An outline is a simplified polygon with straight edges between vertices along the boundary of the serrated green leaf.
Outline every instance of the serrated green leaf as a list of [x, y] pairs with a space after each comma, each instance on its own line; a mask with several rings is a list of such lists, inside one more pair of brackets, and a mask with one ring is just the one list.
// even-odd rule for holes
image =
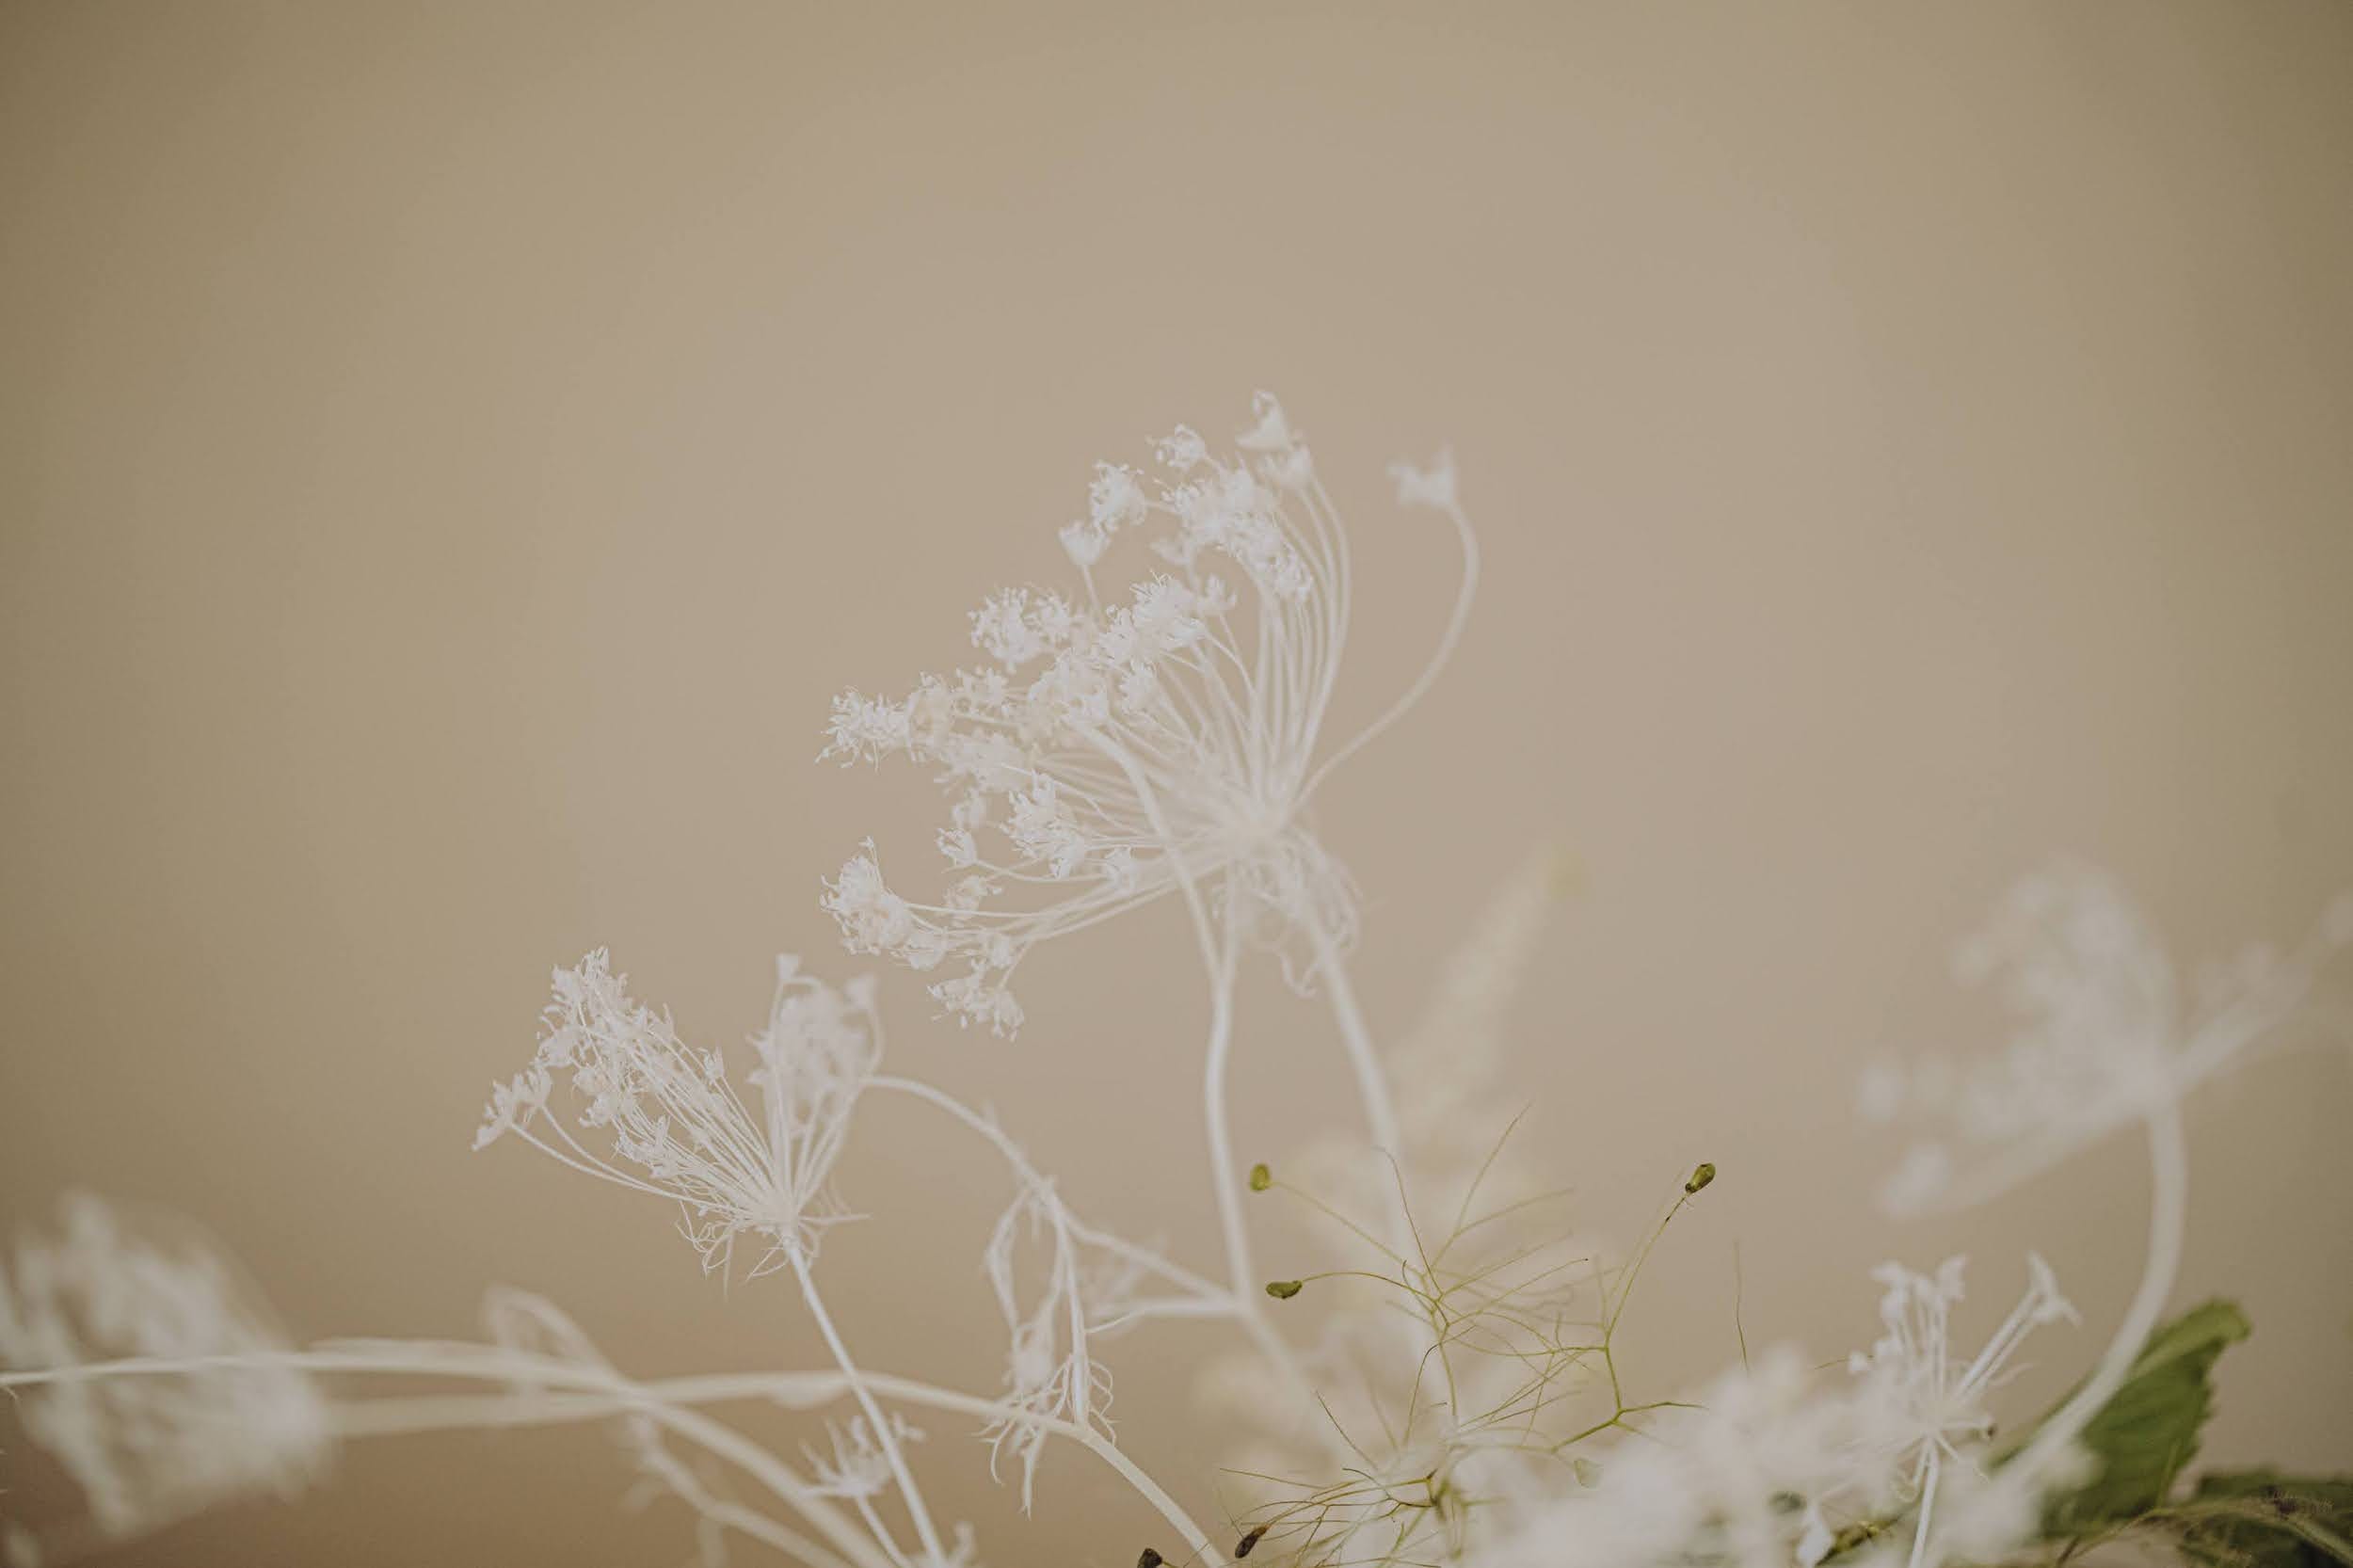
[[2157, 1329], [2135, 1362], [2126, 1382], [2087, 1425], [2077, 1439], [2098, 1465], [2089, 1482], [2052, 1500], [2046, 1511], [2045, 1530], [2056, 1536], [2083, 1536], [2136, 1517], [2160, 1505], [2199, 1445], [2201, 1431], [2212, 1409], [2211, 1369], [2223, 1349], [2249, 1336], [2252, 1326], [2235, 1304], [2217, 1299]]
[[2353, 1564], [2353, 1478], [2292, 1478], [2268, 1469], [2206, 1475], [2190, 1499], [2163, 1512], [2162, 1524], [2178, 1531], [2185, 1555], [2215, 1568], [2329, 1568]]

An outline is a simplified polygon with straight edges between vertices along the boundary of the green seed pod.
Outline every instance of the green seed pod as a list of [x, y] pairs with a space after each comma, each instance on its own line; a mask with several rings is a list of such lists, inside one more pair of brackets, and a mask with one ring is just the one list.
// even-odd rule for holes
[[1252, 1166], [1248, 1174], [1248, 1184], [1251, 1191], [1262, 1192], [1270, 1189], [1273, 1184], [1272, 1171], [1267, 1163], [1259, 1162]]
[[1703, 1162], [1696, 1167], [1688, 1180], [1685, 1189], [1687, 1194], [1695, 1194], [1712, 1183], [1717, 1174], [1717, 1167], [1711, 1162]]
[[1270, 1282], [1265, 1287], [1266, 1294], [1278, 1300], [1288, 1300], [1299, 1294], [1304, 1288], [1304, 1280], [1278, 1280]]

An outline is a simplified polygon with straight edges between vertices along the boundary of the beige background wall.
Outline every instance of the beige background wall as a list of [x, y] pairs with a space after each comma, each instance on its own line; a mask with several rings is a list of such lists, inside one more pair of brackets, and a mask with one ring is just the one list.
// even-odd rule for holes
[[[2012, 874], [2064, 848], [2114, 864], [2191, 952], [2298, 932], [2352, 871], [2353, 10], [2340, 5], [1043, 8], [16, 4], [0, 13], [0, 1221], [35, 1219], [71, 1183], [182, 1207], [252, 1262], [298, 1332], [463, 1332], [492, 1279], [552, 1291], [626, 1363], [657, 1372], [807, 1357], [782, 1294], [703, 1280], [663, 1215], [509, 1150], [468, 1157], [482, 1089], [528, 1052], [547, 967], [600, 941], [691, 1029], [728, 1040], [755, 1024], [777, 948], [843, 968], [814, 885], [869, 830], [916, 855], [932, 808], [919, 780], [812, 766], [828, 693], [953, 660], [966, 606], [1000, 580], [1050, 577], [1088, 466], [1179, 420], [1229, 428], [1258, 384], [1280, 388], [1355, 515], [1365, 586], [1348, 712], [1367, 716], [1415, 666], [1440, 619], [1443, 539], [1387, 509], [1379, 465], [1451, 438], [1494, 568], [1474, 629], [1433, 704], [1331, 787], [1322, 825], [1369, 891], [1363, 985], [1379, 1016], [1402, 1018], [1441, 944], [1529, 843], [1558, 836], [1588, 867], [1523, 1008], [1519, 1082], [1587, 1224], [1624, 1229], [1697, 1157], [1724, 1168], [1717, 1199], [1662, 1264], [1638, 1354], [1662, 1383], [1731, 1355], [1731, 1246], [1742, 1249], [1747, 1334], [1836, 1352], [1868, 1335], [1870, 1262], [1973, 1251], [1990, 1314], [2029, 1244], [2051, 1256], [2095, 1325], [2113, 1320], [2137, 1266], [2138, 1159], [2120, 1144], [1985, 1212], [1898, 1232], [1865, 1202], [1893, 1148], [1849, 1129], [1852, 1074], [1884, 1045], [1964, 1044], [1991, 1020], [1946, 982], [1944, 954]], [[1204, 1257], [1214, 1243], [1192, 1107], [1203, 1000], [1173, 911], [1041, 955], [1017, 1046], [957, 1035], [895, 975], [896, 1061], [990, 1101], [1106, 1217]], [[2230, 1363], [2217, 1452], [2353, 1465], [2353, 1207], [2343, 1161], [2353, 1055], [2331, 1042], [2263, 1066], [2199, 1101], [2189, 1295], [2237, 1292], [2260, 1331]], [[360, 1450], [308, 1506], [232, 1510], [119, 1560], [141, 1563], [667, 1563], [687, 1552], [680, 1515], [614, 1506], [627, 1472], [603, 1436], [470, 1438]], [[869, 1122], [842, 1184], [875, 1222], [840, 1234], [827, 1260], [877, 1360], [984, 1384], [998, 1368], [972, 1264], [996, 1195], [891, 1112]], [[1034, 1526], [1009, 1524], [962, 1435], [941, 1428], [932, 1462], [1003, 1563], [1132, 1561], [1144, 1527], [1092, 1469], [1058, 1463]], [[1266, 1150], [1346, 1116], [1329, 1030], [1257, 977], [1243, 1143]], [[1201, 1496], [1216, 1445], [1189, 1423], [1188, 1337], [1128, 1348], [1118, 1408], [1142, 1456]], [[2096, 1340], [2046, 1344], [2025, 1403]]]

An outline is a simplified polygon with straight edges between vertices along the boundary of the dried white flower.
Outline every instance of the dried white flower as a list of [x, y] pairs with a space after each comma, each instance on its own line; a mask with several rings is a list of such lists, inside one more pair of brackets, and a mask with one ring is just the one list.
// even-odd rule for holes
[[[1030, 948], [1189, 886], [1275, 947], [1302, 933], [1316, 952], [1346, 947], [1356, 929], [1355, 895], [1346, 874], [1307, 828], [1302, 810], [1324, 771], [1417, 698], [1435, 666], [1381, 720], [1330, 758], [1317, 757], [1350, 618], [1350, 565], [1344, 528], [1279, 404], [1261, 392], [1238, 456], [1215, 457], [1196, 432], [1182, 427], [1157, 446], [1166, 475], [1150, 483], [1125, 466], [1098, 465], [1085, 519], [1063, 530], [1064, 546], [1085, 576], [1080, 599], [1019, 587], [992, 596], [972, 616], [971, 640], [991, 663], [921, 680], [908, 696], [886, 702], [851, 690], [836, 699], [825, 756], [850, 762], [900, 755], [935, 769], [952, 804], [940, 847], [957, 881], [935, 902], [915, 902], [891, 889], [871, 840], [825, 888], [823, 901], [853, 952], [886, 953], [918, 970], [957, 967], [930, 990], [955, 1016], [1010, 1035], [1023, 1017], [1007, 983]], [[1158, 527], [1160, 566], [1112, 594], [1094, 575], [1117, 536]], [[1449, 466], [1402, 484], [1408, 498], [1442, 506], [1463, 529]], [[1468, 575], [1439, 659], [1460, 630]]]
[[1891, 1440], [1896, 1455], [1908, 1468], [1915, 1496], [1945, 1463], [1960, 1459], [1989, 1437], [1994, 1425], [1987, 1399], [2004, 1379], [2011, 1359], [2033, 1327], [2057, 1321], [2081, 1321], [2075, 1310], [2058, 1290], [2054, 1273], [2039, 1256], [2028, 1255], [2028, 1288], [1996, 1332], [1966, 1365], [1955, 1361], [1950, 1345], [1950, 1310], [1963, 1299], [1963, 1258], [1948, 1258], [1932, 1275], [1917, 1273], [1894, 1263], [1881, 1265], [1872, 1275], [1885, 1288], [1880, 1308], [1884, 1334], [1868, 1351], [1849, 1357], [1849, 1368], [1859, 1377], [1881, 1384], [1891, 1398]]
[[[57, 1458], [82, 1488], [96, 1529], [109, 1539], [144, 1533], [230, 1497], [259, 1493], [290, 1496], [320, 1477], [329, 1458], [332, 1433], [327, 1405], [308, 1377], [283, 1365], [222, 1363], [182, 1371], [121, 1377], [71, 1377], [42, 1383], [17, 1393], [28, 1436]], [[10, 1270], [0, 1270], [0, 1368], [19, 1373], [129, 1359], [181, 1361], [268, 1356], [286, 1349], [282, 1334], [218, 1256], [193, 1245], [170, 1245], [134, 1232], [117, 1212], [96, 1197], [76, 1193], [63, 1204], [63, 1236], [20, 1238]]]
[[1522, 1497], [1516, 1525], [1469, 1560], [1481, 1568], [1648, 1568], [1707, 1562], [1734, 1568], [1809, 1568], [1828, 1556], [1847, 1528], [1862, 1526], [1895, 1544], [1899, 1533], [1914, 1568], [1960, 1560], [1994, 1561], [2034, 1538], [2043, 1490], [2062, 1476], [1984, 1464], [1993, 1422], [1986, 1404], [2025, 1336], [2038, 1324], [2074, 1318], [2045, 1265], [2030, 1257], [2028, 1288], [2001, 1326], [1967, 1364], [1956, 1363], [1950, 1345], [1950, 1311], [1961, 1299], [1961, 1262], [1954, 1258], [1926, 1276], [1889, 1264], [1879, 1271], [1884, 1334], [1871, 1349], [1849, 1359], [1855, 1376], [1842, 1383], [1816, 1376], [1793, 1350], [1779, 1348], [1720, 1378], [1691, 1403], [1663, 1411], [1577, 1471], [1578, 1488], [1554, 1487]]
[[1990, 925], [1958, 953], [1956, 967], [1964, 983], [1994, 983], [2019, 1020], [1999, 1054], [1961, 1069], [1931, 1057], [1907, 1067], [1880, 1063], [1865, 1076], [1860, 1099], [1865, 1115], [1882, 1120], [1911, 1112], [1949, 1120], [1954, 1137], [1914, 1145], [1881, 1195], [1897, 1211], [1977, 1201], [2039, 1173], [2123, 1126], [2146, 1117], [2223, 1069], [2297, 1014], [2329, 953], [2353, 942], [2353, 922], [2327, 919], [2296, 952], [2283, 958], [2260, 946], [2206, 973], [2194, 1000], [2185, 1004], [2167, 953], [2144, 916], [2106, 875], [2077, 863], [2063, 862], [2017, 885], [2000, 904]]
[[[821, 1229], [843, 1217], [828, 1183], [858, 1096], [879, 1060], [880, 1033], [870, 980], [854, 981], [844, 992], [798, 972], [796, 959], [781, 956], [768, 1026], [750, 1042], [757, 1064], [739, 1093], [721, 1054], [682, 1044], [668, 1018], [634, 1001], [601, 949], [574, 968], [556, 971], [544, 1032], [534, 1062], [507, 1084], [496, 1085], [476, 1148], [511, 1132], [576, 1169], [680, 1204], [689, 1234], [710, 1267], [725, 1266], [738, 1236], [765, 1236], [772, 1245], [753, 1272], [776, 1266], [789, 1253], [812, 1256]], [[550, 1103], [557, 1080], [567, 1081], [572, 1103], [568, 1119]], [[591, 1150], [573, 1128], [604, 1135], [610, 1155]]]
[[1657, 1568], [1679, 1563], [1724, 1564], [1731, 1568], [1790, 1568], [1826, 1547], [1824, 1509], [1886, 1492], [1888, 1464], [1873, 1440], [1881, 1420], [1868, 1397], [1856, 1387], [1828, 1387], [1809, 1374], [1797, 1353], [1785, 1348], [1763, 1353], [1751, 1367], [1726, 1373], [1700, 1394], [1695, 1404], [1665, 1413], [1639, 1434], [1618, 1442], [1580, 1472], [1580, 1487], [1561, 1489], [1527, 1510], [1515, 1528], [1473, 1559], [1480, 1568]]

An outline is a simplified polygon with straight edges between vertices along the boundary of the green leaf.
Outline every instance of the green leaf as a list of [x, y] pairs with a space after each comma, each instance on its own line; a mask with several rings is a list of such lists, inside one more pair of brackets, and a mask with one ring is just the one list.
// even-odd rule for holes
[[2270, 1469], [2207, 1474], [2191, 1498], [2162, 1512], [2160, 1523], [2179, 1531], [2183, 1552], [2194, 1560], [2219, 1568], [2329, 1568], [2332, 1565], [2353, 1565], [2353, 1478], [2291, 1478]]
[[2235, 1304], [2218, 1299], [2198, 1307], [2155, 1331], [2133, 1367], [2126, 1382], [2087, 1425], [2077, 1440], [2097, 1464], [2092, 1479], [2075, 1491], [2055, 1497], [2046, 1510], [2045, 1531], [2057, 1536], [2083, 1536], [2131, 1519], [2163, 1504], [2177, 1476], [2198, 1448], [2201, 1431], [2212, 1409], [2211, 1369], [2224, 1348], [2248, 1336], [2252, 1327]]

